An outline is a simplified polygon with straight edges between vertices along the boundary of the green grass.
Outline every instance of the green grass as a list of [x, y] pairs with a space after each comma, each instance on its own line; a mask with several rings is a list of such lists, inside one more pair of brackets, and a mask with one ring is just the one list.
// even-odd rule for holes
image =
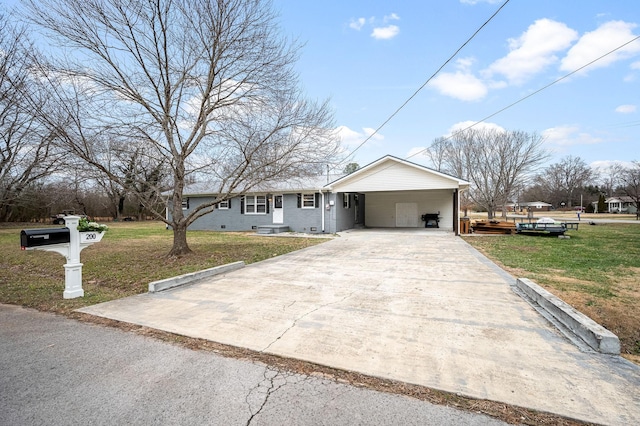
[[511, 268], [524, 269], [530, 274], [544, 280], [552, 270], [554, 276], [558, 272], [570, 277], [607, 286], [612, 284], [616, 278], [624, 275], [627, 268], [640, 268], [640, 226], [636, 225], [612, 224], [592, 226], [585, 224], [577, 231], [567, 232], [571, 239], [563, 239], [547, 236], [530, 236], [520, 235], [483, 238], [479, 237], [470, 237], [466, 240], [477, 248], [496, 259], [505, 266]]
[[640, 355], [640, 318], [637, 314], [640, 303], [640, 224], [599, 224], [594, 227], [584, 222], [577, 231], [569, 231], [570, 240], [547, 236], [505, 235], [493, 236], [468, 236], [465, 240], [517, 277], [530, 278], [609, 329], [620, 337], [623, 348], [627, 353]]
[[252, 233], [188, 231], [188, 242], [194, 254], [177, 258], [166, 257], [172, 245], [173, 233], [165, 229], [164, 224], [157, 222], [126, 222], [112, 224], [101, 242], [83, 250], [81, 254], [83, 265], [83, 286], [86, 297], [66, 300], [62, 298], [64, 287], [64, 258], [59, 254], [41, 251], [20, 251], [20, 227], [0, 227], [0, 303], [14, 304], [66, 314], [81, 307], [132, 295], [147, 292], [149, 282], [241, 260], [248, 264], [317, 244], [325, 240], [310, 238], [260, 237]]

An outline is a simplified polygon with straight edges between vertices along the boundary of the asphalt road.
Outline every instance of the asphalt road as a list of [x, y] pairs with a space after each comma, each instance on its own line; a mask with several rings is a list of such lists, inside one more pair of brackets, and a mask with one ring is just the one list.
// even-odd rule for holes
[[489, 417], [431, 404], [403, 396], [393, 395], [355, 387], [318, 377], [290, 373], [259, 363], [222, 357], [213, 353], [192, 350], [135, 334], [8, 305], [0, 305], [0, 425], [113, 425], [126, 424], [143, 425], [335, 425], [501, 425], [506, 424]]

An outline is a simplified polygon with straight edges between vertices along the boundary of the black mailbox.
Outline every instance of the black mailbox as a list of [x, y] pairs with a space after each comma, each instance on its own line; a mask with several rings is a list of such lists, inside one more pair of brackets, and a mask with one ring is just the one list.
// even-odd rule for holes
[[56, 244], [70, 243], [70, 233], [69, 228], [65, 227], [63, 228], [56, 228], [34, 229], [22, 230], [20, 235], [21, 247], [23, 249]]

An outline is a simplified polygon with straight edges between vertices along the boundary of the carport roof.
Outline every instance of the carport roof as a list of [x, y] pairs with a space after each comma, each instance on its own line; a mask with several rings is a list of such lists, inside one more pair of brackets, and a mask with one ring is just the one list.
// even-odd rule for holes
[[[298, 178], [294, 178], [278, 181], [262, 182], [248, 190], [237, 189], [234, 193], [258, 193], [281, 192], [312, 191], [322, 190], [336, 192], [359, 192], [452, 189], [466, 190], [469, 186], [469, 182], [434, 170], [418, 164], [389, 155], [388, 155], [367, 165], [348, 175], [326, 175]], [[209, 181], [189, 184], [184, 189], [184, 195], [192, 197], [214, 196], [221, 193], [221, 189], [216, 189], [216, 183]]]
[[428, 190], [441, 189], [459, 189], [464, 190], [469, 187], [469, 182], [437, 171], [421, 165], [389, 155], [388, 155], [363, 167], [352, 173], [327, 184], [324, 188], [335, 192], [358, 192], [391, 191]]

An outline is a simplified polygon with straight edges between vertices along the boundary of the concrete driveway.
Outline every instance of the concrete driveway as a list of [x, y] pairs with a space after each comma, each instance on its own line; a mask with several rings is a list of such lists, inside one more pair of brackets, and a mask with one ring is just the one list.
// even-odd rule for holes
[[131, 297], [85, 308], [81, 312], [171, 332], [312, 362], [333, 367], [558, 414], [586, 421], [608, 424], [637, 424], [640, 420], [640, 368], [618, 356], [604, 355], [578, 349], [511, 289], [515, 280], [453, 234], [430, 230], [358, 230], [346, 232], [326, 243], [248, 266], [242, 269], [168, 291]]

